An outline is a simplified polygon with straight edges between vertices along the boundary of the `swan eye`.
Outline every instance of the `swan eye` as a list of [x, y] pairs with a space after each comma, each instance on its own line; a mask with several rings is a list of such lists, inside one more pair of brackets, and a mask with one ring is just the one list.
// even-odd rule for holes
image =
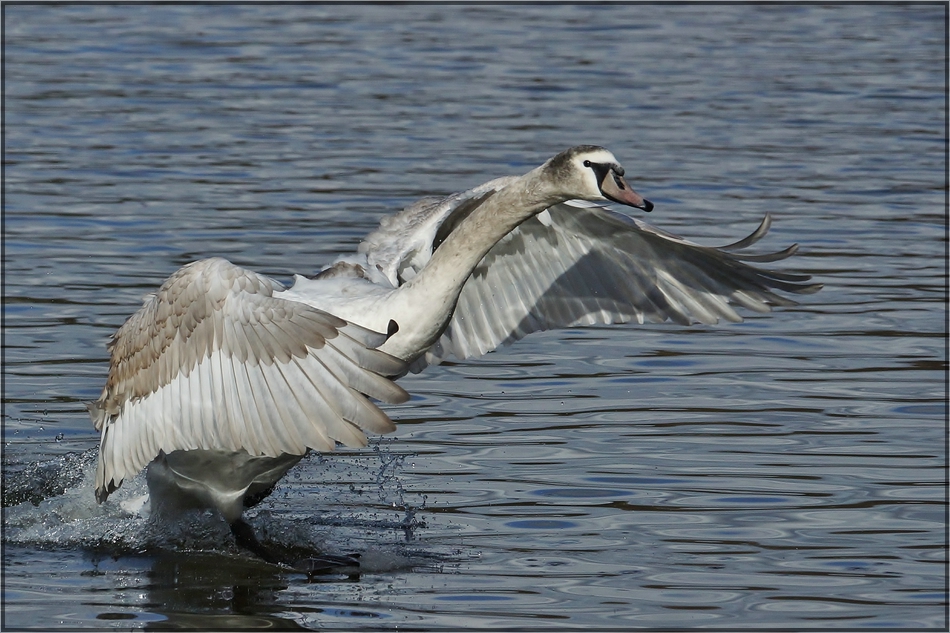
[[584, 160], [583, 164], [585, 168], [586, 167], [591, 167], [592, 164], [590, 160]]

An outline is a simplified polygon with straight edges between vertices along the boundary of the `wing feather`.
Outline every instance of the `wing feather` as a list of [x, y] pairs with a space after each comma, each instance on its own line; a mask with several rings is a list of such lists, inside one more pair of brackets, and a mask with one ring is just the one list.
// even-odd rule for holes
[[297, 365], [298, 359], [294, 358], [289, 364], [273, 365], [280, 377], [279, 385], [287, 385], [291, 401], [296, 410], [305, 415], [295, 416], [294, 421], [298, 432], [305, 446], [322, 451], [331, 451], [334, 445], [321, 425], [311, 424], [310, 415], [329, 417], [334, 414], [326, 410], [325, 404], [319, 396], [314, 396], [308, 380]]
[[388, 402], [404, 402], [409, 396], [389, 378], [406, 373], [405, 363], [375, 349], [387, 336], [357, 326], [306, 305], [273, 296], [277, 283], [218, 258], [186, 265], [169, 278], [118, 331], [110, 342], [111, 367], [103, 394], [89, 408], [94, 424], [102, 433], [97, 471], [97, 499], [104, 500], [124, 479], [138, 472], [162, 451], [205, 449], [243, 450], [252, 455], [302, 455], [307, 449], [332, 450], [336, 440], [351, 446], [366, 445], [363, 429], [387, 433], [396, 427], [367, 396]]
[[262, 363], [252, 368], [245, 367], [245, 371], [250, 388], [253, 402], [256, 408], [257, 417], [251, 417], [257, 424], [257, 433], [264, 441], [262, 451], [269, 455], [282, 453], [282, 447], [293, 447], [294, 443], [287, 434], [285, 424], [279, 409], [280, 405], [272, 395], [263, 370], [267, 365]]
[[[536, 331], [584, 324], [673, 321], [686, 325], [696, 322], [714, 324], [720, 320], [741, 321], [736, 306], [766, 313], [773, 306], [795, 306], [795, 302], [774, 292], [805, 293], [817, 291], [821, 285], [808, 283], [810, 276], [757, 268], [749, 263], [772, 263], [789, 257], [797, 251], [797, 244], [774, 253], [750, 254], [742, 251], [765, 237], [772, 223], [768, 214], [751, 235], [720, 248], [702, 246], [590, 202], [572, 201], [554, 206], [523, 223], [501, 241], [485, 256], [463, 288], [454, 315], [441, 340], [425, 355], [425, 362], [438, 362], [451, 354], [461, 359], [480, 355]], [[426, 363], [415, 362], [412, 371], [419, 371]], [[383, 263], [393, 269], [397, 264]]]
[[328, 367], [327, 354], [323, 354], [317, 363], [305, 362], [301, 364], [313, 389], [312, 393], [321, 395], [320, 401], [329, 409], [325, 424], [326, 434], [333, 442], [338, 441], [348, 446], [362, 447], [366, 445], [365, 435], [350, 422], [359, 417], [359, 405], [356, 399], [352, 398], [348, 386], [336, 380], [325, 380], [324, 376], [328, 374], [332, 375], [332, 370]]
[[274, 449], [278, 447], [289, 447], [293, 449], [291, 453], [301, 453], [306, 449], [296, 435], [294, 422], [286, 412], [286, 400], [275, 393], [270, 384], [269, 374], [272, 368], [279, 363], [266, 364], [260, 363], [257, 371], [247, 372], [253, 390], [261, 419], [261, 423], [268, 432], [274, 436]]
[[232, 357], [232, 364], [236, 378], [237, 391], [241, 399], [240, 404], [243, 422], [246, 429], [249, 444], [256, 447], [259, 454], [274, 456], [281, 453], [271, 441], [271, 437], [267, 429], [267, 413], [260, 411], [261, 405], [249, 375], [251, 372], [258, 373], [257, 365], [250, 367], [251, 362], [239, 363]]

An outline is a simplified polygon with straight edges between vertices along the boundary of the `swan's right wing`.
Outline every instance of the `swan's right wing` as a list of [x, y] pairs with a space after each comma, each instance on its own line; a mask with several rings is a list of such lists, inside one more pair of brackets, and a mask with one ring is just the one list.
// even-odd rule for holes
[[336, 440], [348, 446], [365, 446], [364, 429], [384, 434], [396, 427], [366, 396], [393, 403], [406, 401], [408, 394], [386, 377], [403, 374], [405, 363], [375, 349], [387, 338], [306, 305], [272, 296], [277, 283], [218, 258], [195, 262], [180, 269], [116, 333], [110, 343], [111, 365], [104, 392], [90, 407], [90, 415], [101, 436], [96, 486], [96, 498], [102, 502], [127, 477], [136, 474], [162, 451], [204, 449], [243, 450], [252, 456], [303, 455], [308, 448], [324, 451], [333, 450]]
[[774, 254], [754, 255], [738, 252], [764, 236], [771, 222], [767, 216], [758, 229], [740, 242], [719, 248], [701, 246], [595, 204], [573, 201], [557, 205], [526, 221], [499, 242], [482, 260], [466, 283], [449, 326], [438, 343], [411, 367], [414, 371], [452, 355], [460, 359], [481, 355], [537, 331], [583, 325], [671, 320], [683, 324], [742, 320], [734, 307], [740, 306], [759, 312], [769, 311], [771, 305], [794, 305], [793, 301], [774, 293], [775, 289], [794, 293], [813, 292], [821, 286], [807, 283], [809, 276], [766, 270], [745, 263], [778, 261], [795, 253], [795, 246]]

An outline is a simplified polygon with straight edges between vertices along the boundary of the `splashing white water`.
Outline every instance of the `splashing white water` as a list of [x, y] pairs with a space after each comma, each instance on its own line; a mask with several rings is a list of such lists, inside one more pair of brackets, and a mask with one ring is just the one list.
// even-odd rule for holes
[[[363, 571], [380, 571], [433, 562], [427, 554], [407, 549], [417, 529], [425, 526], [416, 516], [426, 503], [410, 504], [398, 476], [405, 457], [375, 446], [372, 455], [364, 453], [341, 454], [332, 458], [313, 454], [296, 468], [275, 496], [245, 514], [263, 542], [300, 553], [360, 551]], [[102, 504], [97, 504], [93, 493], [97, 450], [92, 449], [28, 465], [5, 475], [5, 543], [51, 549], [86, 549], [117, 556], [158, 551], [217, 551], [240, 556], [248, 555], [236, 546], [224, 518], [210, 511], [191, 513], [172, 522], [150, 516], [144, 472], [128, 480]]]
[[[148, 538], [148, 520], [147, 505], [141, 499], [148, 496], [144, 475], [139, 475], [127, 481], [115, 494], [115, 503], [97, 504], [93, 493], [94, 485], [96, 449], [79, 454], [69, 454], [49, 461], [32, 464], [18, 472], [6, 474], [5, 505], [20, 498], [28, 499], [17, 503], [12, 503], [5, 508], [5, 526], [4, 541], [10, 544], [29, 544], [44, 547], [74, 546], [98, 549], [118, 549], [140, 548], [146, 542], [132, 536], [137, 535]], [[40, 499], [36, 496], [44, 493], [50, 496]]]

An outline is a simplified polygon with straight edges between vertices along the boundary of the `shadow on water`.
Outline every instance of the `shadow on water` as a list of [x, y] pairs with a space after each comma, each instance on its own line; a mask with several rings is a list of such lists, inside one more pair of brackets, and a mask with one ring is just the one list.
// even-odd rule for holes
[[[136, 589], [142, 600], [135, 614], [108, 602], [86, 603], [99, 608], [98, 620], [146, 619], [145, 628], [154, 630], [193, 629], [197, 630], [259, 628], [264, 629], [302, 629], [294, 620], [270, 614], [277, 602], [278, 593], [287, 589], [291, 580], [281, 569], [257, 561], [214, 553], [177, 554], [168, 552], [159, 555], [127, 557], [122, 563], [125, 570], [138, 570], [144, 583]], [[107, 576], [118, 571], [105, 568], [104, 561], [96, 560], [92, 571], [86, 574]]]
[[[53, 554], [62, 554], [62, 561], [75, 569], [83, 569], [74, 575], [85, 587], [82, 605], [92, 613], [91, 617], [109, 627], [122, 620], [152, 630], [304, 629], [295, 620], [286, 616], [288, 609], [281, 596], [302, 586], [309, 592], [319, 585], [336, 596], [359, 594], [360, 574], [335, 574], [309, 575], [273, 565], [245, 556], [212, 551], [148, 551], [115, 557], [104, 553], [88, 550], [80, 554], [64, 550], [53, 550]], [[376, 616], [368, 611], [357, 609], [329, 609], [325, 606], [294, 608], [297, 613], [306, 612], [309, 620], [318, 621], [325, 612], [333, 611], [332, 617], [363, 618]], [[29, 547], [14, 547], [11, 555], [23, 559], [30, 559]], [[386, 555], [376, 554], [377, 563]]]

